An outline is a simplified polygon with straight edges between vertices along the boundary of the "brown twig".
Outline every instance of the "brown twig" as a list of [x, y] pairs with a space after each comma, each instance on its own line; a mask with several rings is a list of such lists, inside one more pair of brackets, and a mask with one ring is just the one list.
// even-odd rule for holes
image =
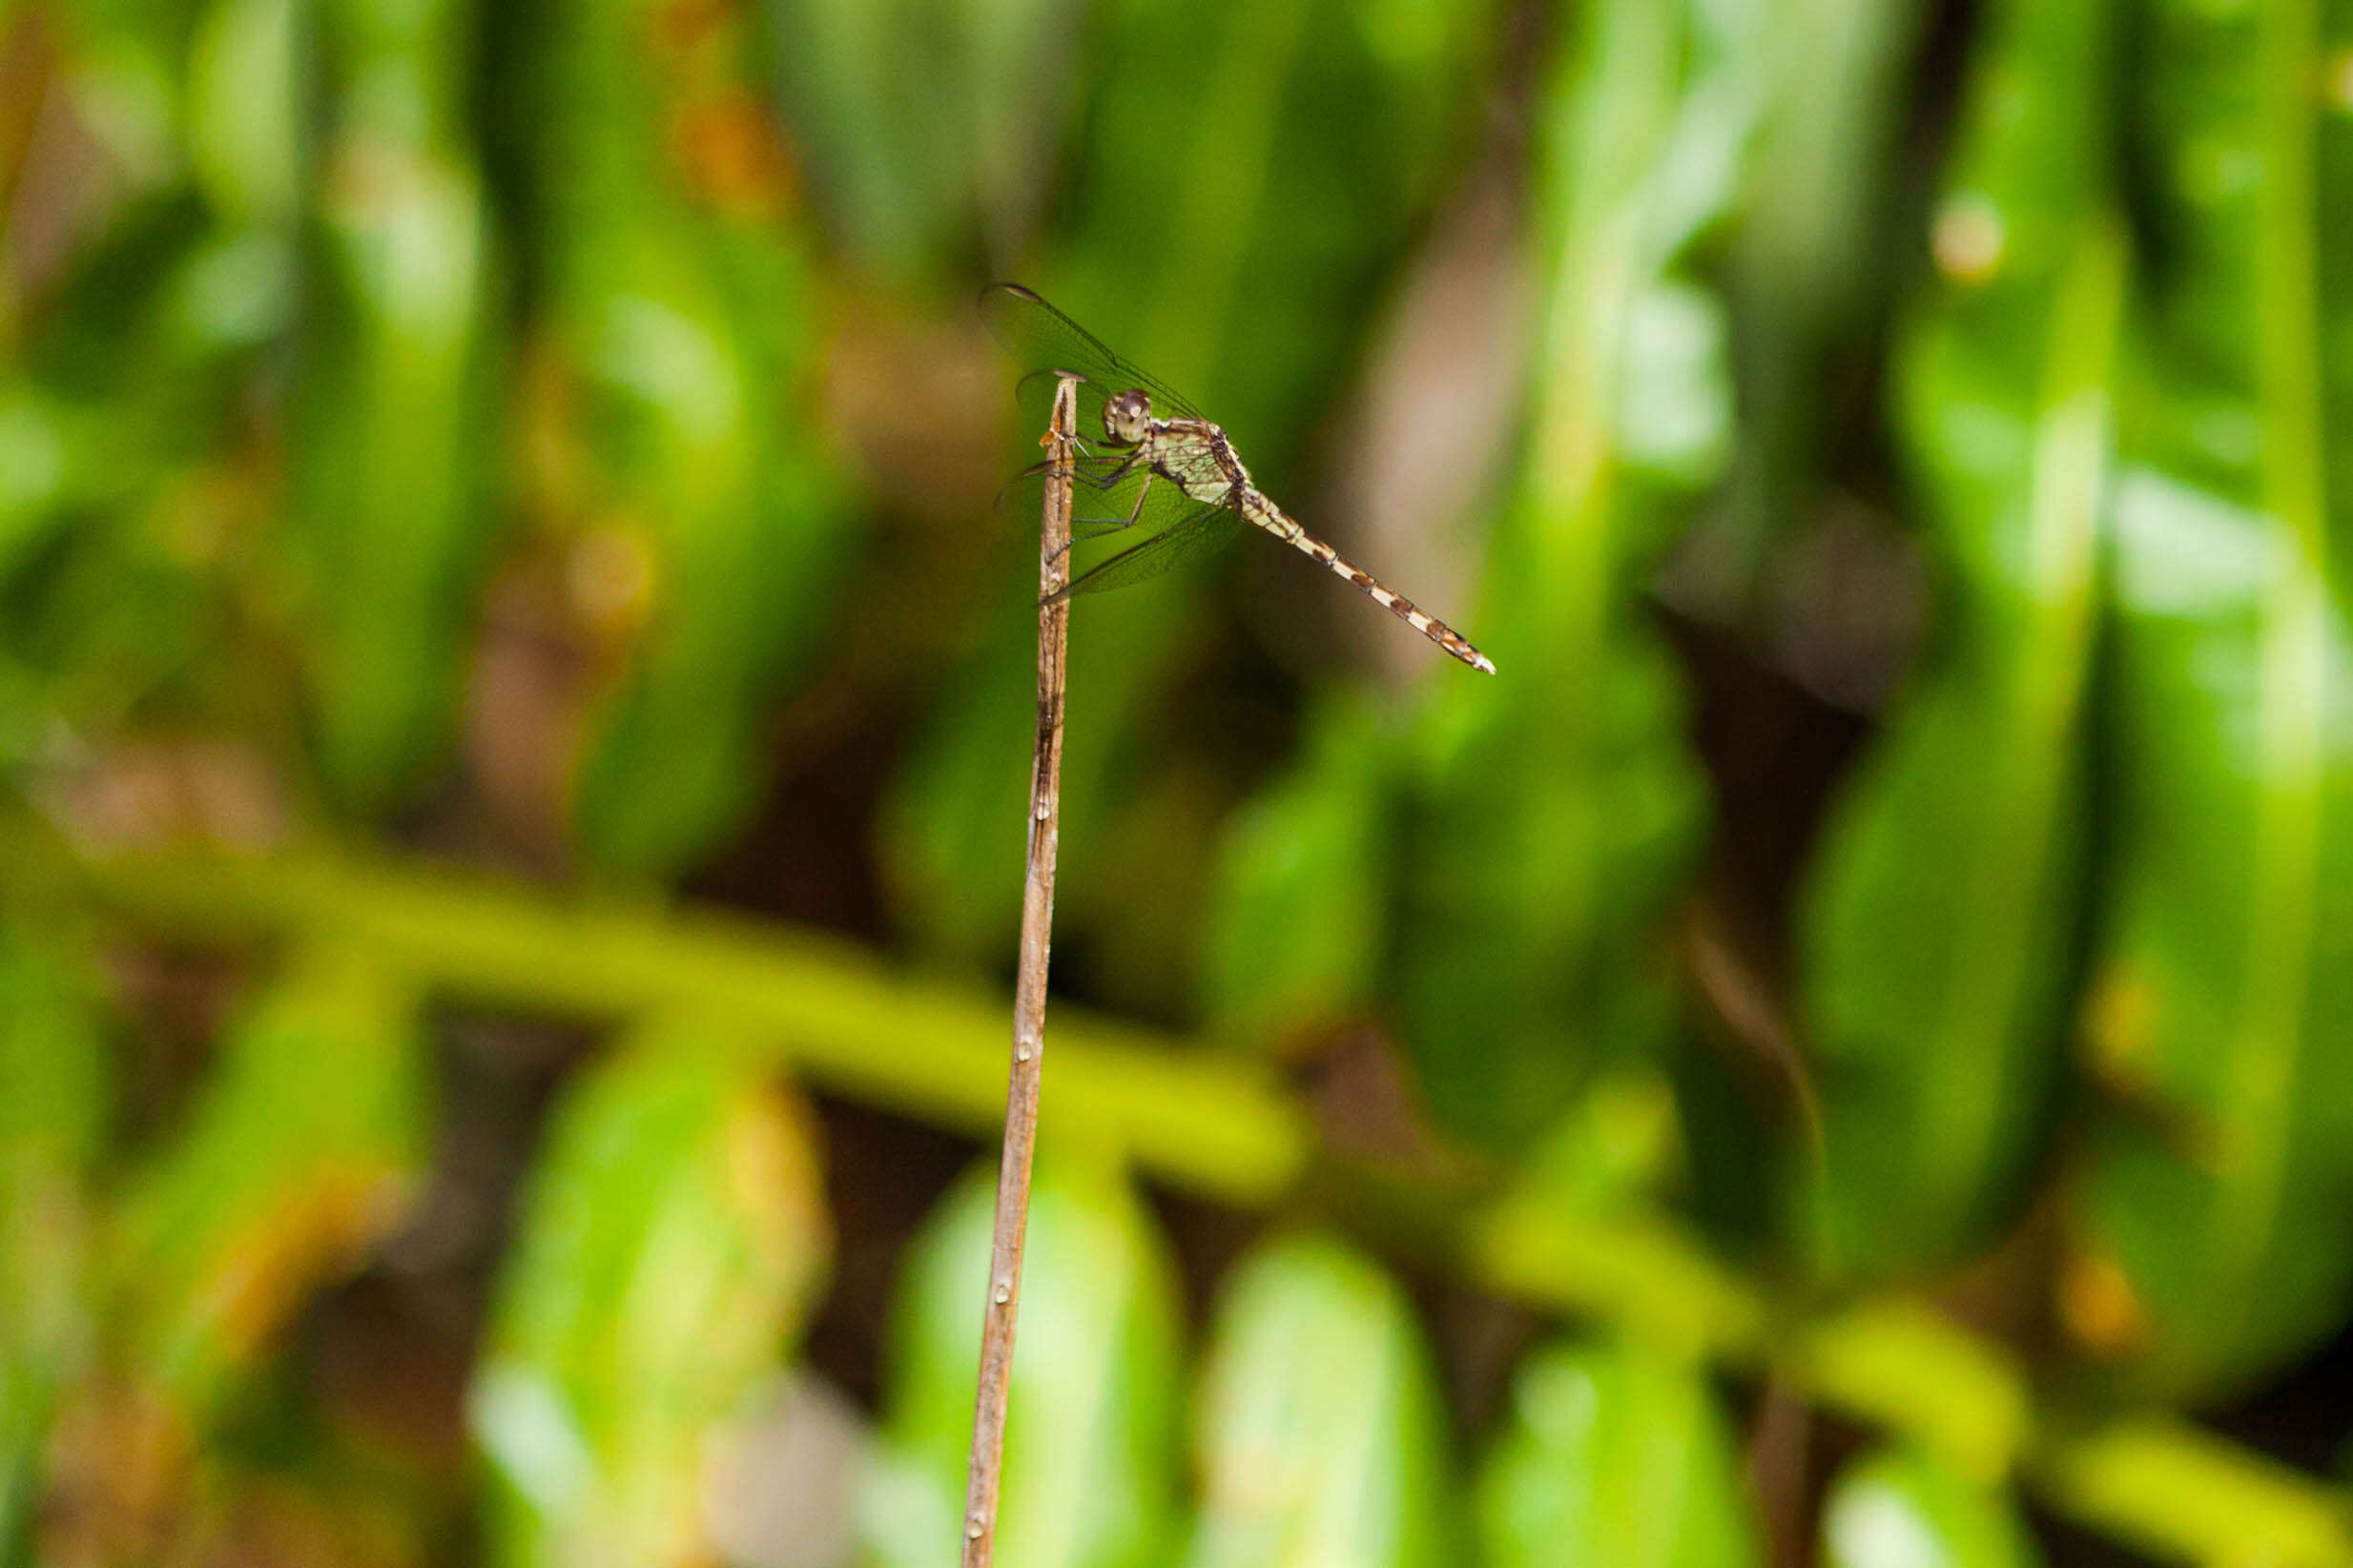
[[961, 1568], [985, 1568], [992, 1557], [1000, 1495], [1003, 1440], [1040, 1097], [1057, 841], [1068, 604], [1057, 596], [1067, 581], [1076, 415], [1075, 380], [1064, 376], [1057, 385], [1048, 432], [1042, 440], [1050, 459], [1042, 506], [1037, 721], [1012, 1053], [965, 1507]]

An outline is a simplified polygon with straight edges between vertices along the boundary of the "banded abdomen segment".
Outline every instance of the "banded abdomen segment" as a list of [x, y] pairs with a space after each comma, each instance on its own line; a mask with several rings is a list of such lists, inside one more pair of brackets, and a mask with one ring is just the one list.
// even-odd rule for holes
[[1241, 509], [1249, 521], [1290, 544], [1356, 588], [1455, 657], [1476, 670], [1494, 674], [1495, 665], [1461, 635], [1338, 554], [1331, 547], [1311, 535], [1259, 492], [1247, 492]]

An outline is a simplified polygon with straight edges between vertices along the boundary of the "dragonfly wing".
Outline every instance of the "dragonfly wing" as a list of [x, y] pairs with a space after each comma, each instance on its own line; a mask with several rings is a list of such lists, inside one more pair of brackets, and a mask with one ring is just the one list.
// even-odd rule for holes
[[1241, 515], [1230, 506], [1193, 501], [1164, 481], [1146, 497], [1146, 523], [1165, 521], [1163, 514], [1173, 511], [1179, 514], [1150, 537], [1082, 574], [1056, 595], [1058, 599], [1125, 588], [1155, 578], [1180, 565], [1214, 551], [1232, 539], [1239, 530]]
[[1104, 400], [1132, 387], [1149, 392], [1159, 417], [1203, 418], [1191, 401], [1117, 353], [1032, 291], [1016, 283], [991, 283], [980, 292], [980, 311], [992, 335], [1022, 369], [1024, 400], [1050, 395], [1056, 372], [1071, 372], [1084, 378], [1090, 389], [1081, 403], [1084, 413], [1099, 413]]
[[[1123, 452], [1079, 458], [1073, 468], [1072, 537], [1081, 542], [1126, 532], [1138, 538], [1163, 531], [1187, 517], [1199, 505], [1165, 477], [1139, 464], [1131, 464]], [[1026, 520], [1039, 513], [1051, 459], [1030, 465], [999, 494], [999, 509], [1007, 515]]]
[[[1115, 510], [1124, 517], [1135, 503], [1135, 486], [1147, 477], [1142, 465], [1124, 475], [1120, 471], [1127, 465], [1128, 454], [1122, 452], [1083, 455], [1075, 459], [1073, 468], [1075, 512], [1088, 518]], [[1023, 469], [997, 493], [995, 511], [1018, 519], [1034, 519], [1040, 511], [1045, 480], [1053, 461], [1047, 458]]]

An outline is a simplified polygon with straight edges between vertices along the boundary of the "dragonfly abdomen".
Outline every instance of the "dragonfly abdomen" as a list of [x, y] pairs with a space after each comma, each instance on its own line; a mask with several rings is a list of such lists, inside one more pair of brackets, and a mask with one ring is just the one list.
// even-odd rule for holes
[[1490, 674], [1496, 670], [1488, 658], [1455, 630], [1343, 557], [1329, 545], [1311, 535], [1261, 493], [1251, 489], [1245, 491], [1240, 509], [1250, 522], [1280, 538], [1345, 580], [1461, 662]]

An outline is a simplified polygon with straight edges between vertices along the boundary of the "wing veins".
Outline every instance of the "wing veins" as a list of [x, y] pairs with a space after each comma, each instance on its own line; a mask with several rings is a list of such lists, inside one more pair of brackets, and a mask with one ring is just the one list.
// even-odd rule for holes
[[[1054, 596], [1057, 601], [1077, 595], [1126, 588], [1149, 580], [1218, 547], [1230, 539], [1237, 530], [1241, 514], [1228, 505], [1196, 502], [1191, 508], [1149, 538], [1109, 558], [1080, 575]], [[1169, 493], [1182, 497], [1171, 485]]]
[[991, 283], [980, 292], [980, 312], [993, 336], [1024, 368], [1023, 384], [1060, 371], [1075, 372], [1097, 383], [1097, 390], [1107, 396], [1131, 386], [1146, 389], [1166, 413], [1196, 419], [1204, 418], [1197, 406], [1168, 384], [1117, 353], [1081, 324], [1030, 290], [1015, 283]]

